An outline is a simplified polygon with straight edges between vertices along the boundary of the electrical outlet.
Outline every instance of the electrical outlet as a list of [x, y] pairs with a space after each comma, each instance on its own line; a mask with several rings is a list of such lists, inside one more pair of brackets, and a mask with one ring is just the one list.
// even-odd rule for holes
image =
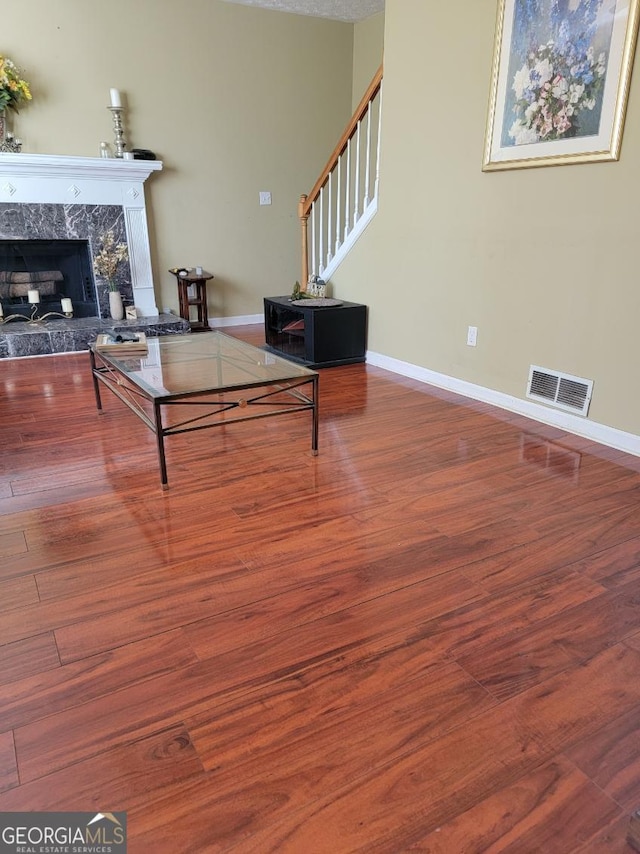
[[271, 192], [267, 191], [260, 191], [259, 194], [260, 206], [272, 204]]
[[477, 338], [478, 328], [474, 326], [469, 326], [468, 328], [467, 341], [467, 345], [475, 347], [477, 343]]

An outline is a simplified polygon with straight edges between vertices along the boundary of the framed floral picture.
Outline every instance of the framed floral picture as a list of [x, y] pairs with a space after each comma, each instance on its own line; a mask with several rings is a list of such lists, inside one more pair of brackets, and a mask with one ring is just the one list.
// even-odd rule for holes
[[640, 0], [499, 0], [491, 90], [483, 170], [488, 171], [619, 159], [626, 108], [638, 30]]

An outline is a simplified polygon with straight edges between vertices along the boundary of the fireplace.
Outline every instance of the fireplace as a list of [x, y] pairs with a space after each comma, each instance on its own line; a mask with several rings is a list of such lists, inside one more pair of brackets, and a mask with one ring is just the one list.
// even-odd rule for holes
[[97, 304], [95, 315], [101, 318], [108, 317], [108, 299], [105, 282], [93, 274], [91, 260], [100, 248], [102, 236], [109, 230], [113, 231], [117, 242], [127, 243], [130, 262], [122, 265], [120, 287], [123, 296], [135, 305], [139, 317], [158, 316], [154, 289], [144, 192], [144, 183], [152, 173], [162, 169], [162, 162], [98, 158], [24, 154], [0, 154], [0, 241], [84, 241], [88, 246], [91, 279], [96, 284], [92, 294]]
[[[117, 243], [127, 244], [129, 259], [118, 268], [118, 286], [126, 301], [135, 305], [136, 318], [122, 321], [117, 331], [143, 331], [148, 335], [182, 334], [191, 330], [188, 322], [173, 315], [160, 315], [156, 306], [143, 184], [152, 173], [162, 169], [162, 162], [102, 158], [0, 153], [0, 240], [10, 260], [9, 265], [0, 263], [0, 293], [14, 291], [14, 296], [0, 296], [6, 314], [23, 314], [28, 302], [20, 291], [39, 290], [41, 281], [47, 282], [40, 302], [50, 301], [53, 311], [59, 311], [61, 295], [72, 297], [74, 318], [56, 318], [34, 325], [18, 320], [0, 326], [0, 358], [40, 355], [84, 350], [99, 332], [116, 328], [109, 316], [107, 283], [93, 271], [93, 260], [107, 231], [113, 231]], [[67, 257], [72, 248], [80, 257]], [[57, 255], [48, 254], [54, 246]]]
[[74, 317], [99, 317], [98, 302], [87, 240], [20, 240], [12, 241], [0, 240], [0, 299], [11, 314], [23, 314], [26, 318], [30, 313], [28, 290], [38, 290], [40, 302], [39, 309], [42, 314], [49, 312], [62, 312], [61, 300], [68, 297], [72, 300]]

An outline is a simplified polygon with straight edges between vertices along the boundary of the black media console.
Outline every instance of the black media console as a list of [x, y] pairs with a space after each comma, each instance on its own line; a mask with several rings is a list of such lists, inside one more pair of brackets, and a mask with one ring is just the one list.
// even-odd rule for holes
[[346, 302], [329, 306], [308, 306], [299, 301], [292, 305], [289, 296], [264, 298], [265, 337], [267, 349], [312, 368], [344, 365], [365, 361], [366, 343], [367, 307], [361, 304]]

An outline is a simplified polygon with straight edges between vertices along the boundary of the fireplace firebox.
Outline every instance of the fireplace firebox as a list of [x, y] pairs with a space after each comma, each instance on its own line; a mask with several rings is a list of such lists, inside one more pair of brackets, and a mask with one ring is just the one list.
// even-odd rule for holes
[[74, 317], [97, 317], [99, 313], [94, 280], [91, 265], [88, 241], [84, 240], [0, 240], [0, 300], [8, 313], [29, 316], [31, 311], [28, 299], [28, 290], [38, 290], [40, 297], [39, 309], [42, 313], [61, 311], [61, 299], [65, 297], [72, 299]]

